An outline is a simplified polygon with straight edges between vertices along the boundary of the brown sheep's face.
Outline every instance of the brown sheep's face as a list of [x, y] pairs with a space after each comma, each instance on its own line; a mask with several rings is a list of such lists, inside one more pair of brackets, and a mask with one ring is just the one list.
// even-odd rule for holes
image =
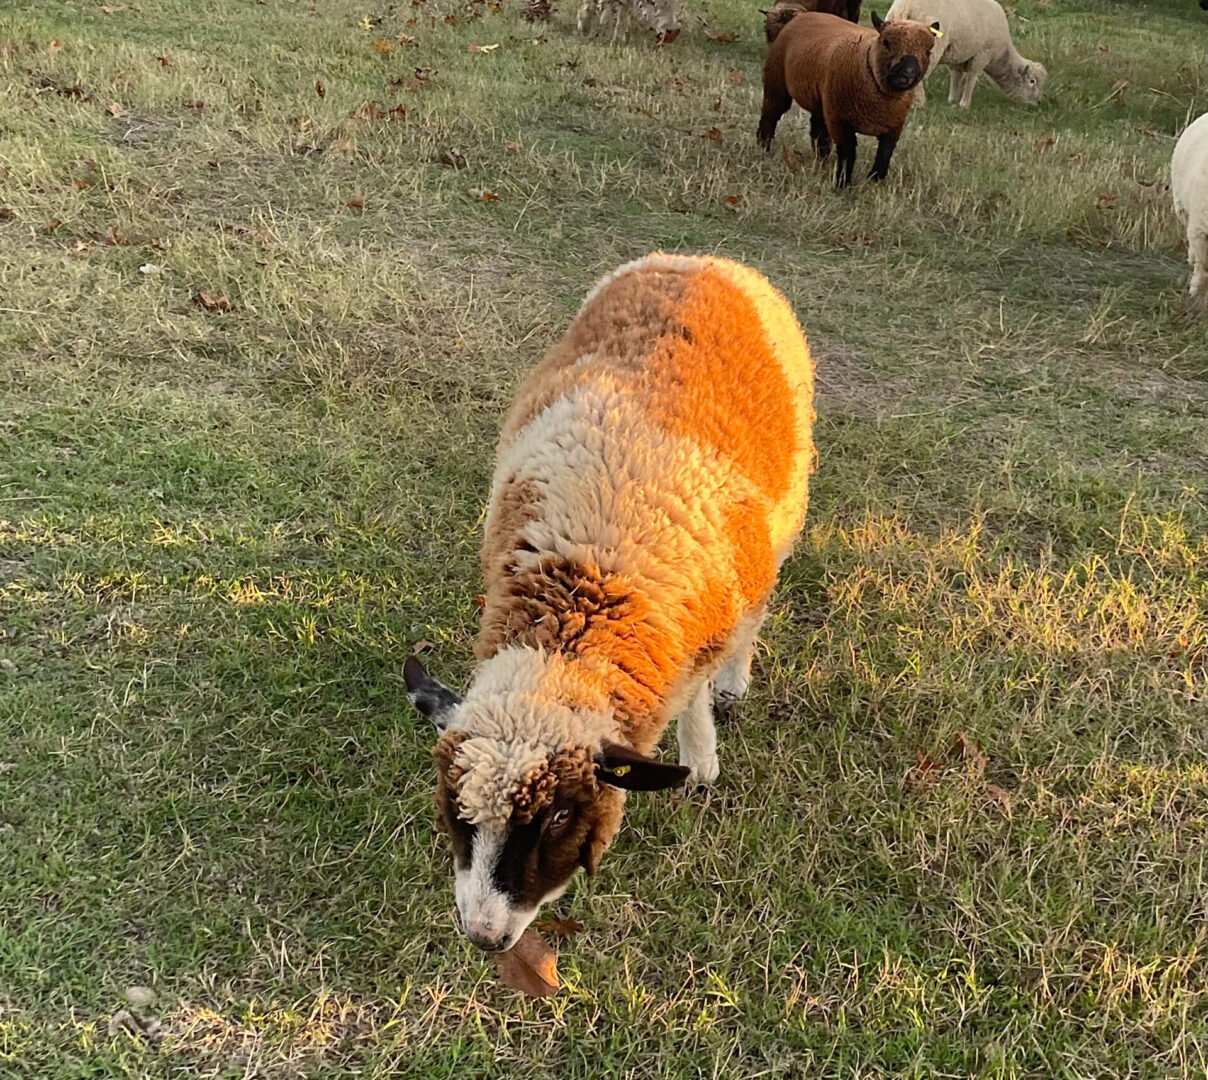
[[898, 20], [882, 21], [874, 11], [871, 17], [879, 39], [875, 48], [875, 74], [881, 89], [891, 93], [901, 93], [913, 89], [926, 73], [933, 45], [940, 30], [939, 23], [934, 23], [930, 26], [910, 20]]

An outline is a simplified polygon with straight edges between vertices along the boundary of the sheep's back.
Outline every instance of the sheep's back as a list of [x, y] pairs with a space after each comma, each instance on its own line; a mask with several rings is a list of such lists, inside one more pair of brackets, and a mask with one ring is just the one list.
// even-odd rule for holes
[[498, 648], [508, 633], [506, 608], [515, 592], [503, 580], [556, 560], [568, 560], [611, 586], [657, 633], [643, 631], [643, 648], [658, 666], [645, 682], [666, 685], [694, 656], [725, 641], [744, 614], [763, 602], [804, 518], [812, 458], [812, 362], [800, 328], [786, 301], [760, 274], [725, 259], [655, 254], [610, 274], [591, 291], [565, 336], [521, 384], [501, 439], [482, 556], [489, 591], [480, 655]]

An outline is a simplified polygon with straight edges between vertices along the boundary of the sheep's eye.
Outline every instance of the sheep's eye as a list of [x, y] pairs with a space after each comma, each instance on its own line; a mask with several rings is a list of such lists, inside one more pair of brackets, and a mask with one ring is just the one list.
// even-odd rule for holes
[[571, 814], [570, 810], [565, 808], [554, 811], [549, 820], [549, 826], [550, 830], [562, 828], [569, 822]]

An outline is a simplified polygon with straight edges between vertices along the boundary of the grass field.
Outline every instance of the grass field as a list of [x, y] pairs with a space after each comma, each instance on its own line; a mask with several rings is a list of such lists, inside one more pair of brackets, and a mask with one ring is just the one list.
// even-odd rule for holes
[[[1192, 1], [1018, 0], [1013, 25], [1020, 51], [1049, 65], [1049, 100], [1025, 111], [983, 83], [968, 113], [946, 106], [943, 77], [908, 126], [885, 185], [862, 180], [873, 150], [862, 142], [855, 187], [840, 194], [810, 161], [803, 117], [787, 117], [769, 158], [755, 149], [762, 39], [756, 0], [686, 0], [685, 32], [670, 49], [580, 39], [566, 2], [544, 23], [464, 0], [390, 4], [8, 0], [0, 10], [0, 897], [0, 1077], [117, 1077], [1203, 1078], [1208, 1067], [1208, 936], [1205, 931], [1205, 333], [1180, 315], [1187, 266], [1165, 185], [1175, 134], [1203, 108], [1205, 18]], [[756, 692], [722, 733], [722, 779], [710, 795], [638, 797], [601, 872], [557, 906], [587, 926], [560, 947], [565, 990], [548, 1001], [521, 1000], [456, 932], [446, 852], [432, 826], [430, 733], [405, 704], [399, 671], [415, 641], [442, 678], [465, 681], [477, 615], [475, 555], [495, 433], [513, 385], [566, 325], [586, 287], [609, 267], [658, 247], [733, 255], [762, 269], [793, 302], [818, 359], [820, 456], [806, 537], [784, 574], [758, 660]]]

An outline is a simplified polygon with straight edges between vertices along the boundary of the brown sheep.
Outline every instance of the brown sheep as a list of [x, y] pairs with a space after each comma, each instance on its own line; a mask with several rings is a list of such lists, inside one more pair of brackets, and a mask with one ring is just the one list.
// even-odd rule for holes
[[778, 0], [770, 9], [759, 9], [765, 17], [765, 33], [769, 46], [786, 24], [798, 14], [809, 11], [830, 13], [853, 23], [859, 22], [862, 0]]
[[878, 137], [878, 150], [868, 178], [883, 180], [913, 101], [912, 91], [927, 71], [932, 45], [941, 32], [938, 22], [929, 26], [908, 20], [883, 21], [873, 12], [871, 30], [828, 14], [807, 11], [793, 18], [777, 36], [768, 53], [763, 76], [764, 99], [757, 137], [765, 150], [769, 149], [780, 117], [791, 108], [793, 101], [811, 114], [811, 141], [820, 160], [828, 159], [833, 141], [837, 148], [836, 187], [849, 185], [856, 157], [857, 133]]

